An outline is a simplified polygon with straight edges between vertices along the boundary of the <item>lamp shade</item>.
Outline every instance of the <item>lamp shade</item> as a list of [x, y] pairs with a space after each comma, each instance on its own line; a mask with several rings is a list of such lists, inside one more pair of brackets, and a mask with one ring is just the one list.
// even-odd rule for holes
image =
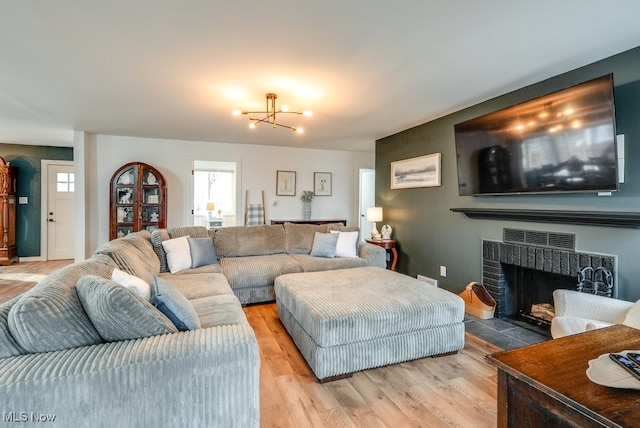
[[206, 205], [206, 210], [209, 211], [213, 211], [215, 207], [213, 202], [208, 202]]
[[383, 212], [382, 207], [369, 207], [367, 210], [366, 217], [367, 221], [372, 222], [379, 222], [383, 220]]

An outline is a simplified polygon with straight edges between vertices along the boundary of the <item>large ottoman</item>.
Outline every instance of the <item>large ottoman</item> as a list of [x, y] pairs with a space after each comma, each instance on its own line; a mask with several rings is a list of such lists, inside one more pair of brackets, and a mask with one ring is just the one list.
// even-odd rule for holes
[[277, 277], [274, 284], [277, 308], [280, 319], [317, 378], [321, 381], [333, 380], [361, 370], [424, 357], [458, 352], [464, 345], [464, 302], [459, 296], [402, 274], [377, 267], [362, 267], [330, 271], [288, 274]]

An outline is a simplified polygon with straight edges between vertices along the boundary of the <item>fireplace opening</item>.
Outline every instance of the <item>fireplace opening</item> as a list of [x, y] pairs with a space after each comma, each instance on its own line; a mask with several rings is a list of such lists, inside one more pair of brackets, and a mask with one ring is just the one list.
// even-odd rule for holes
[[496, 301], [495, 317], [550, 337], [550, 325], [554, 312], [553, 303], [553, 290], [558, 289], [567, 289], [613, 297], [617, 296], [615, 284], [615, 268], [617, 264], [617, 256], [599, 253], [579, 252], [572, 248], [550, 246], [550, 239], [547, 246], [537, 240], [535, 245], [528, 245], [531, 239], [519, 243], [482, 240], [482, 283]]
[[532, 330], [548, 334], [552, 318], [554, 314], [553, 301], [553, 291], [557, 289], [570, 289], [575, 290], [577, 285], [575, 277], [537, 270], [514, 265], [502, 264], [505, 277], [507, 297], [504, 309], [503, 317]]

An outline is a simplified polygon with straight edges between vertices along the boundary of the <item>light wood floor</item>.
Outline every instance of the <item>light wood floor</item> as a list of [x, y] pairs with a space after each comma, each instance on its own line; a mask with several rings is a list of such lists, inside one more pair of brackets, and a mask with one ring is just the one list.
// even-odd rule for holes
[[5, 302], [31, 288], [42, 277], [55, 270], [72, 263], [74, 260], [56, 260], [58, 261], [34, 262], [25, 262], [17, 263], [7, 266], [0, 266], [0, 303]]
[[427, 358], [356, 373], [353, 377], [323, 384], [318, 383], [278, 318], [275, 303], [245, 307], [245, 312], [256, 333], [261, 353], [261, 426], [266, 427], [460, 427], [496, 427], [497, 377], [496, 369], [485, 361], [485, 355], [501, 350], [467, 333], [465, 347], [459, 354], [436, 358]]
[[[496, 427], [497, 387], [496, 369], [485, 361], [485, 355], [501, 350], [467, 333], [465, 347], [459, 354], [437, 358], [426, 358], [356, 373], [350, 378], [322, 384], [318, 383], [278, 318], [275, 304], [248, 306], [244, 309], [250, 323], [256, 332], [261, 354], [261, 427], [268, 427], [475, 427]], [[34, 285], [39, 277], [72, 262], [71, 260], [45, 262], [26, 262], [0, 267], [0, 303], [27, 290]]]

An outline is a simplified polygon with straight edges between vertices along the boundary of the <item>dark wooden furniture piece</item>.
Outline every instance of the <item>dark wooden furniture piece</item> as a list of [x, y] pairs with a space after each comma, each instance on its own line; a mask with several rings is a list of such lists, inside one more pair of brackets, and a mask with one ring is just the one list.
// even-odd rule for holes
[[346, 220], [342, 219], [337, 220], [271, 220], [271, 225], [282, 224], [286, 223], [305, 224], [310, 224], [319, 225], [333, 223], [342, 223], [346, 227]]
[[391, 239], [384, 239], [378, 240], [370, 239], [366, 239], [366, 242], [379, 246], [383, 248], [388, 251], [391, 251], [393, 257], [391, 263], [390, 270], [395, 271], [398, 257], [397, 251], [395, 247], [396, 241]]
[[0, 232], [1, 236], [0, 247], [0, 265], [9, 265], [18, 261], [16, 241], [16, 229], [17, 183], [17, 168], [12, 166], [0, 156]]
[[145, 229], [151, 231], [158, 228], [166, 228], [166, 183], [164, 178], [157, 169], [144, 163], [132, 162], [121, 166], [111, 178], [110, 187], [110, 239], [115, 239], [137, 231]]
[[489, 355], [487, 359], [498, 367], [498, 427], [542, 426], [547, 427], [640, 427], [640, 390], [619, 389], [602, 386], [590, 381], [586, 375], [588, 361], [606, 353], [640, 349], [640, 331], [623, 325], [616, 325], [521, 348]]

